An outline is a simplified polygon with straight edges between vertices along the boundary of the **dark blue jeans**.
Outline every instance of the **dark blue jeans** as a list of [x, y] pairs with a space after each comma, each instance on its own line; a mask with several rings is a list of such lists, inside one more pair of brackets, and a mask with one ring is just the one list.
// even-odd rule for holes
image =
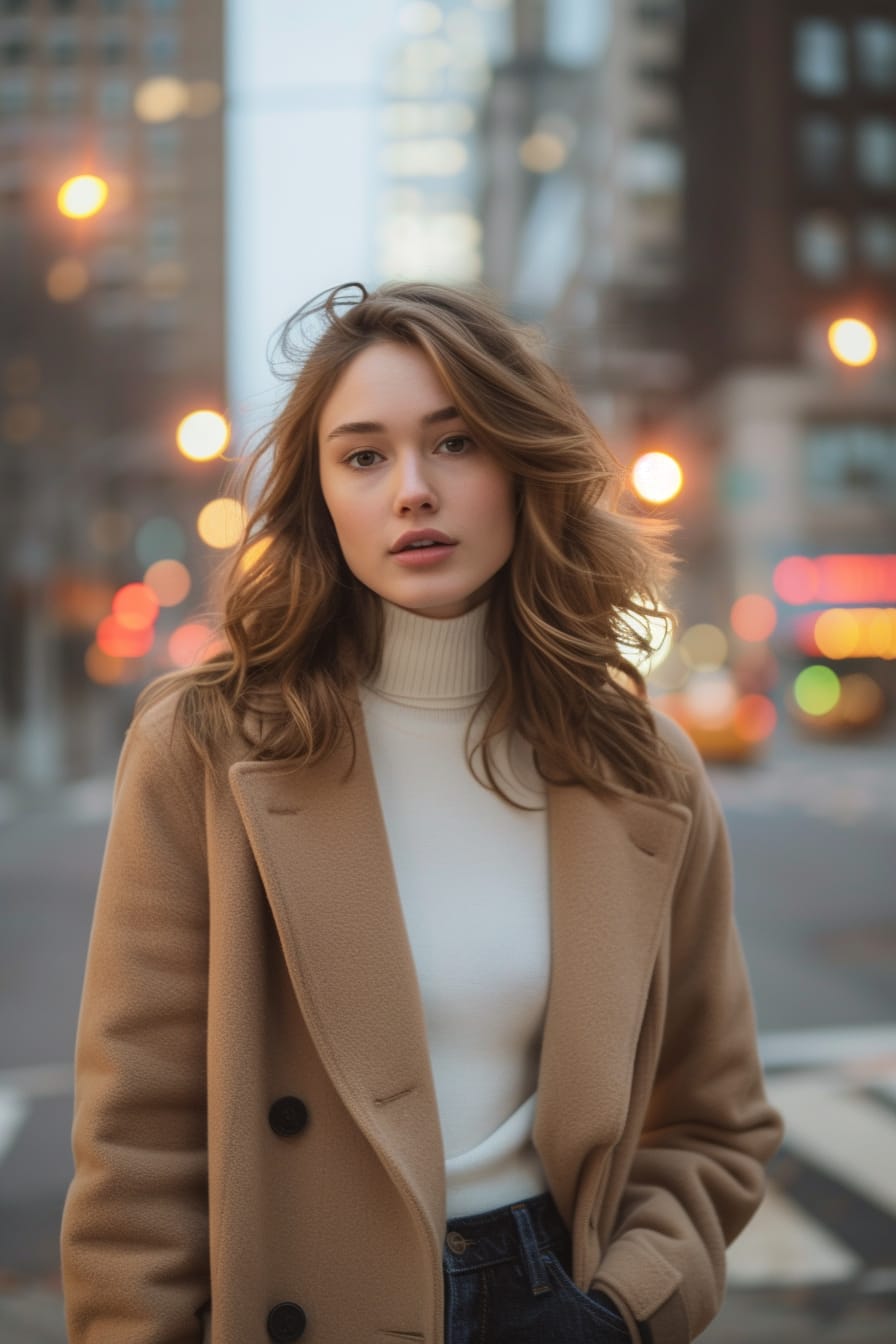
[[570, 1278], [571, 1237], [549, 1192], [529, 1199], [475, 1215], [449, 1219], [443, 1253], [443, 1273], [445, 1288], [445, 1344], [623, 1344], [631, 1339], [626, 1325], [609, 1298], [596, 1292], [583, 1293]]

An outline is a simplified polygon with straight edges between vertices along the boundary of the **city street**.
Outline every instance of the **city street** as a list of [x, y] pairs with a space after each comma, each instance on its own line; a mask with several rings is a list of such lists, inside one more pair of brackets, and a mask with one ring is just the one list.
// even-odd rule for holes
[[[753, 981], [770, 1093], [788, 1121], [787, 1144], [772, 1166], [770, 1198], [730, 1254], [731, 1289], [723, 1314], [703, 1337], [710, 1344], [833, 1342], [842, 1344], [882, 1344], [896, 1333], [896, 925], [892, 878], [896, 793], [892, 734], [848, 744], [796, 741], [786, 727], [780, 732], [767, 761], [749, 768], [712, 767], [712, 775], [728, 816], [735, 854], [739, 919]], [[0, 857], [6, 936], [0, 949], [0, 1344], [54, 1344], [64, 1339], [58, 1284], [58, 1220], [70, 1171], [71, 1057], [80, 984], [106, 824], [111, 779], [84, 782], [23, 809], [9, 794], [0, 797]]]

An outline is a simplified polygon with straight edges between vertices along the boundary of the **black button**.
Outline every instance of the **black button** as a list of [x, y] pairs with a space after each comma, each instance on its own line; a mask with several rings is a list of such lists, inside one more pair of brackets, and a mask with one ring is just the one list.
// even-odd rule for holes
[[296, 1097], [288, 1096], [277, 1099], [271, 1106], [268, 1117], [271, 1128], [278, 1136], [285, 1137], [297, 1134], [305, 1128], [308, 1118], [308, 1111], [303, 1101]]
[[298, 1304], [283, 1301], [272, 1308], [267, 1317], [267, 1332], [270, 1338], [278, 1344], [288, 1344], [292, 1341], [298, 1340], [304, 1332], [306, 1324], [306, 1317], [304, 1312]]

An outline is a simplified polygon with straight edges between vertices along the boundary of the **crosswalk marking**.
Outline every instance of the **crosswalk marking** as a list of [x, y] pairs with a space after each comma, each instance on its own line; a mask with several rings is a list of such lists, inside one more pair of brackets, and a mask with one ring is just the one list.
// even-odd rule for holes
[[855, 1277], [862, 1267], [862, 1261], [831, 1233], [802, 1211], [797, 1204], [771, 1186], [759, 1211], [728, 1250], [728, 1278], [731, 1286], [745, 1288], [771, 1284], [790, 1285], [844, 1281]]
[[784, 1078], [771, 1078], [768, 1083], [769, 1098], [785, 1117], [787, 1149], [811, 1160], [892, 1216], [896, 1215], [896, 1127], [884, 1108], [852, 1090], [849, 1079], [826, 1070]]

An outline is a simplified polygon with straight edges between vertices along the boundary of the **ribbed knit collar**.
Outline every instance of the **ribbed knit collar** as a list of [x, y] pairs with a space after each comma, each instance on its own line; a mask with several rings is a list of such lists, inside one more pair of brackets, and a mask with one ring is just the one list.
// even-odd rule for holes
[[423, 616], [381, 599], [384, 618], [384, 641], [380, 668], [364, 684], [386, 699], [418, 707], [458, 708], [476, 704], [494, 676], [495, 659], [485, 645], [485, 625], [488, 608], [488, 599], [457, 618], [439, 619]]

